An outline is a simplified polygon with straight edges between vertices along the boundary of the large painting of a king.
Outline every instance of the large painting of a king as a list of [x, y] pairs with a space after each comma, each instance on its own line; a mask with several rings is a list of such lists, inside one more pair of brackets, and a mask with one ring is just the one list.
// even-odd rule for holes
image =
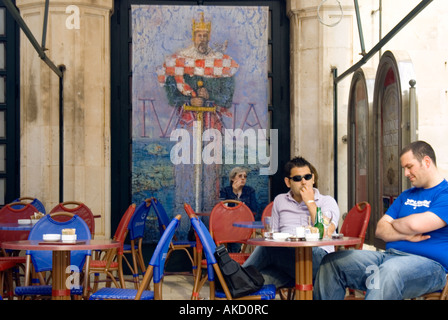
[[[132, 5], [132, 201], [137, 203], [146, 198], [155, 197], [162, 203], [171, 218], [178, 213], [183, 215], [179, 236], [186, 239], [189, 227], [188, 218], [183, 209], [183, 204], [188, 203], [198, 211], [209, 212], [219, 200], [219, 190], [229, 184], [229, 171], [237, 165], [248, 169], [247, 184], [255, 189], [258, 204], [257, 217], [268, 202], [269, 177], [260, 173], [260, 168], [265, 165], [251, 156], [261, 150], [248, 138], [255, 134], [258, 140], [263, 139], [261, 129], [268, 129], [268, 64], [267, 50], [268, 44], [268, 7], [172, 6], [145, 5]], [[231, 155], [223, 142], [230, 131], [233, 140], [243, 139], [244, 159]], [[145, 242], [153, 242], [159, 239], [157, 223], [151, 215], [146, 227]], [[237, 153], [238, 146], [230, 151]]]

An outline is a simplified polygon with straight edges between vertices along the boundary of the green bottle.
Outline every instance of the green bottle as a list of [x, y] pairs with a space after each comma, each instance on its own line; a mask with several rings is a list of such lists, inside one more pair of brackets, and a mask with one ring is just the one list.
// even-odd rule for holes
[[320, 207], [317, 207], [316, 214], [315, 222], [314, 227], [318, 228], [319, 230], [319, 239], [321, 239], [323, 238], [324, 230], [325, 230], [323, 222], [323, 218], [322, 214], [321, 209]]

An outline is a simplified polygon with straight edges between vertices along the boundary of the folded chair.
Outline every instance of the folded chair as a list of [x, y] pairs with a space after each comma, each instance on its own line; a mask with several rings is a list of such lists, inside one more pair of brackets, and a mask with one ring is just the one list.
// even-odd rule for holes
[[[25, 286], [20, 286], [15, 288], [15, 294], [21, 297], [30, 296], [52, 296], [52, 289], [51, 285], [47, 285], [42, 273], [48, 271], [52, 271], [52, 251], [28, 250], [26, 253], [26, 263]], [[55, 213], [44, 216], [36, 223], [29, 234], [29, 240], [42, 240], [44, 234], [62, 234], [62, 229], [69, 228], [76, 228], [77, 240], [91, 240], [90, 231], [86, 223], [78, 216], [68, 213]], [[91, 253], [91, 250], [79, 250], [71, 252], [71, 266], [73, 272], [81, 272], [85, 264], [88, 265]], [[30, 285], [31, 264], [39, 276], [39, 284]], [[75, 287], [71, 289], [72, 295], [83, 295], [83, 291], [86, 287], [84, 282], [84, 286]], [[62, 215], [66, 216], [69, 220], [62, 222], [57, 222], [54, 218]]]
[[[239, 243], [243, 244], [241, 252], [230, 254], [233, 259], [241, 264], [249, 257], [250, 253], [243, 252], [247, 241], [252, 235], [255, 229], [247, 228], [242, 228], [233, 226], [233, 222], [250, 221], [254, 221], [254, 217], [252, 211], [243, 202], [232, 200], [225, 200], [216, 204], [212, 210], [210, 216], [209, 224], [210, 232], [214, 240], [217, 245], [233, 243]], [[232, 207], [226, 205], [228, 203], [234, 203], [237, 205]]]
[[[123, 249], [124, 243], [128, 230], [128, 226], [133, 214], [134, 214], [136, 208], [136, 204], [131, 204], [123, 215], [114, 235], [113, 239], [122, 243], [119, 249], [110, 249], [105, 251], [100, 258], [90, 261], [89, 273], [94, 273], [94, 283], [93, 292], [97, 291], [99, 282], [100, 282], [99, 275], [104, 273], [106, 276], [106, 282], [108, 278], [118, 288], [124, 288], [125, 286], [122, 263], [123, 259]], [[119, 282], [117, 282], [113, 273], [117, 273]], [[108, 287], [111, 282], [107, 282]]]
[[[122, 299], [123, 300], [162, 300], [162, 283], [166, 258], [174, 233], [178, 226], [182, 215], [177, 215], [167, 226], [166, 230], [160, 239], [154, 252], [139, 289], [128, 289], [102, 288], [90, 296], [90, 300]], [[153, 278], [154, 286], [154, 291], [150, 291], [146, 290], [150, 284], [151, 278]]]
[[[140, 277], [139, 267], [143, 276], [145, 274], [146, 268], [143, 257], [142, 246], [143, 239], [145, 228], [146, 219], [149, 213], [151, 206], [151, 199], [147, 199], [142, 201], [135, 211], [128, 226], [128, 233], [130, 244], [124, 244], [124, 255], [123, 257], [128, 266], [130, 270], [132, 270], [135, 289], [139, 289], [139, 275]], [[132, 262], [132, 266], [126, 257], [126, 254], [131, 254]]]
[[[194, 213], [190, 205], [184, 203], [184, 209], [189, 215], [191, 223], [195, 231], [195, 233], [202, 245], [206, 259], [207, 265], [207, 274], [210, 287], [210, 300], [221, 299], [225, 299], [232, 300], [233, 298], [230, 293], [217, 262], [216, 258], [213, 256], [216, 249], [216, 244], [206, 227]], [[276, 289], [274, 285], [265, 285], [263, 288], [252, 294], [236, 299], [237, 300], [266, 300], [275, 299]], [[199, 292], [199, 287], [200, 277], [198, 276], [195, 280], [193, 291], [194, 294]], [[216, 279], [221, 284], [223, 291], [215, 290], [215, 283]]]
[[[170, 256], [174, 251], [179, 250], [183, 250], [187, 255], [192, 265], [193, 276], [196, 272], [197, 267], [196, 264], [196, 257], [195, 259], [196, 251], [196, 241], [178, 241], [175, 235], [173, 238], [174, 239], [170, 245], [170, 249], [168, 250], [167, 257], [166, 261], [168, 261]], [[162, 235], [168, 224], [170, 220], [163, 206], [160, 201], [159, 202], [155, 197], [151, 198], [151, 203], [156, 213], [158, 220], [159, 224], [159, 228], [161, 235]], [[190, 248], [193, 249], [193, 258], [189, 251]]]

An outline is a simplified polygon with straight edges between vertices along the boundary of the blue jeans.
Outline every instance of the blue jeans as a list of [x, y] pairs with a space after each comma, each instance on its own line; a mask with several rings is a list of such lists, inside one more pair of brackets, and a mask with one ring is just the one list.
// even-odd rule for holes
[[446, 272], [442, 265], [435, 261], [418, 255], [409, 254], [392, 249], [383, 252], [360, 250], [351, 250], [335, 252], [324, 257], [316, 278], [313, 295], [315, 299], [342, 300], [346, 295], [346, 287], [366, 291], [365, 300], [397, 300], [413, 298], [443, 289], [446, 281]]
[[[294, 286], [295, 280], [295, 248], [277, 247], [268, 247], [258, 246], [244, 263], [243, 266], [247, 266], [251, 265], [257, 268], [262, 274], [265, 280], [265, 284], [273, 284], [278, 288], [288, 286]], [[313, 281], [322, 259], [327, 253], [326, 251], [318, 247], [312, 247], [313, 273]]]

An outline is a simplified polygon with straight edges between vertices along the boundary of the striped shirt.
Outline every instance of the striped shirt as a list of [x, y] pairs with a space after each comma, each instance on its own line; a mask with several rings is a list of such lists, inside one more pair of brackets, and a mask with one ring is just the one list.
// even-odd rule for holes
[[[310, 214], [306, 205], [303, 201], [299, 203], [295, 200], [290, 192], [288, 192], [277, 196], [274, 200], [272, 211], [272, 227], [274, 232], [284, 232], [292, 234], [295, 234], [295, 228], [299, 226], [308, 226], [311, 222]], [[330, 196], [320, 194], [319, 190], [313, 187], [314, 193], [314, 200], [317, 206], [321, 208], [322, 212], [329, 212], [332, 216], [332, 222], [337, 228], [340, 216], [340, 213], [338, 205], [334, 198]], [[323, 246], [322, 248], [328, 252], [334, 252], [334, 246]]]

